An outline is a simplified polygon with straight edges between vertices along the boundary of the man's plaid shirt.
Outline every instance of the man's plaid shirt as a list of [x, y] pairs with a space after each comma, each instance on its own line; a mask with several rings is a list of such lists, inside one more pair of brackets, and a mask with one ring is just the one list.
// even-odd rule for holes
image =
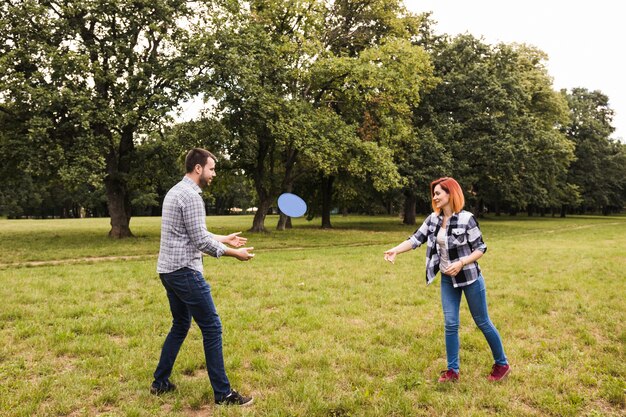
[[225, 252], [226, 248], [224, 244], [214, 239], [212, 234], [207, 230], [205, 220], [206, 212], [204, 202], [200, 195], [201, 189], [194, 181], [185, 176], [182, 180], [169, 190], [163, 203], [160, 249], [157, 266], [157, 273], [168, 273], [186, 267], [203, 273], [202, 252], [219, 258]]
[[[447, 251], [451, 263], [458, 261], [462, 258], [468, 256], [476, 249], [486, 253], [487, 247], [483, 241], [481, 232], [478, 223], [471, 212], [463, 211], [452, 215], [448, 222], [447, 229]], [[436, 241], [436, 237], [441, 227], [443, 220], [442, 214], [432, 213], [415, 232], [409, 239], [415, 249], [427, 241], [426, 262], [426, 278], [427, 284], [431, 284], [439, 270], [439, 246]], [[462, 270], [452, 279], [454, 287], [466, 286], [477, 280], [481, 272], [477, 261], [464, 266]]]

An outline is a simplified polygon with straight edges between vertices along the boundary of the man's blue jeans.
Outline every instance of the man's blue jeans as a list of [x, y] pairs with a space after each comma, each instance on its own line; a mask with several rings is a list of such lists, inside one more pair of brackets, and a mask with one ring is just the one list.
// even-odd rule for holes
[[173, 366], [181, 346], [185, 339], [191, 324], [191, 317], [195, 320], [202, 333], [207, 371], [216, 399], [220, 400], [231, 392], [231, 388], [225, 371], [222, 348], [222, 325], [212, 298], [210, 287], [200, 272], [187, 268], [183, 268], [171, 273], [160, 274], [161, 281], [166, 290], [173, 321], [171, 329], [165, 340], [162, 350], [159, 363], [154, 374], [154, 379], [157, 384], [165, 383], [171, 375]]
[[461, 296], [464, 292], [472, 316], [476, 324], [483, 333], [491, 349], [496, 365], [507, 365], [507, 361], [499, 333], [489, 318], [486, 297], [486, 288], [482, 275], [474, 282], [467, 286], [454, 288], [451, 277], [441, 273], [441, 295], [445, 324], [445, 338], [448, 368], [459, 373], [459, 337], [458, 332], [460, 320], [459, 316]]

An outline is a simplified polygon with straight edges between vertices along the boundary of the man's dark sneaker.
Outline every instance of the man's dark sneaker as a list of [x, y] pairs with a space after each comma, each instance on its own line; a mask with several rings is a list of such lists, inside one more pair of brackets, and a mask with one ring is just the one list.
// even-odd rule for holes
[[228, 395], [220, 400], [215, 401], [217, 405], [227, 405], [248, 406], [253, 403], [253, 397], [245, 397], [241, 395], [236, 391], [232, 390]]
[[451, 369], [444, 371], [441, 372], [441, 375], [438, 381], [439, 383], [448, 382], [457, 382], [459, 379], [459, 373], [458, 373]]
[[159, 383], [155, 381], [152, 384], [150, 388], [150, 393], [155, 395], [159, 395], [176, 390], [176, 385], [172, 383], [168, 380], [167, 380], [163, 383]]
[[494, 364], [492, 368], [491, 374], [489, 375], [488, 380], [494, 382], [499, 381], [506, 377], [509, 373], [510, 371], [510, 367], [507, 363], [507, 365], [502, 365]]

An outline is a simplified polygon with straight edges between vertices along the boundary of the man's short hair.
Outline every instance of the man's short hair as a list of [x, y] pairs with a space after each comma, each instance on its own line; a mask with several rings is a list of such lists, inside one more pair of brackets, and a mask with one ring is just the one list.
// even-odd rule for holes
[[188, 152], [185, 161], [185, 165], [186, 173], [189, 173], [193, 171], [196, 165], [205, 166], [207, 162], [209, 157], [213, 159], [217, 163], [217, 158], [210, 152], [204, 149], [200, 148], [194, 148]]

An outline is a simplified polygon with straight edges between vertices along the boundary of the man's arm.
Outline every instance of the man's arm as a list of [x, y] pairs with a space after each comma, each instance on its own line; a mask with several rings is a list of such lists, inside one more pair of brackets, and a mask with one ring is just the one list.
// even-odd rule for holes
[[241, 261], [247, 261], [251, 259], [255, 256], [252, 252], [255, 249], [252, 247], [245, 247], [237, 249], [230, 248], [226, 248], [226, 249], [223, 255], [233, 257]]
[[239, 247], [244, 246], [247, 242], [247, 238], [239, 236], [242, 232], [236, 232], [226, 236], [222, 235], [213, 234], [213, 238], [218, 241], [222, 243], [227, 244], [233, 247]]
[[226, 253], [226, 246], [214, 238], [212, 234], [208, 232], [206, 225], [204, 204], [200, 196], [198, 195], [190, 198], [182, 204], [182, 214], [185, 227], [192, 244], [200, 251], [214, 257], [218, 258]]

